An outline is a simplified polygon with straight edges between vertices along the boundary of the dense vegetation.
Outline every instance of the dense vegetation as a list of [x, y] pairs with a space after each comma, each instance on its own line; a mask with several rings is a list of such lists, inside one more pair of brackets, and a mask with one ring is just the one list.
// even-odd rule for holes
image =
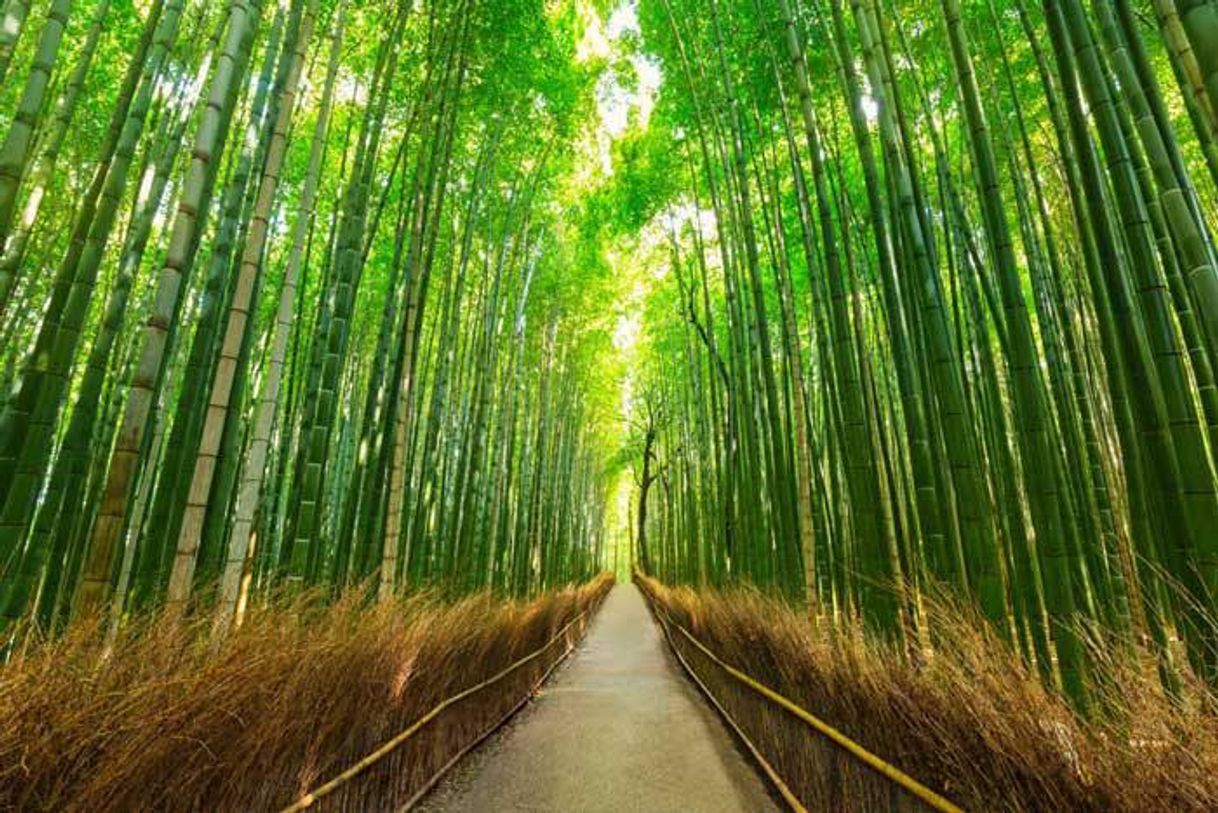
[[482, 589], [521, 598], [590, 578], [608, 563], [700, 589], [750, 583], [802, 610], [819, 631], [862, 629], [911, 665], [933, 657], [951, 628], [927, 609], [941, 598], [975, 607], [1001, 645], [1084, 715], [1111, 710], [1113, 665], [1133, 666], [1174, 702], [1195, 703], [1218, 681], [1218, 270], [1218, 7], [1213, 0], [545, 0], [226, 0], [3, 0], [0, 64], [0, 640], [6, 654], [77, 619], [102, 619], [110, 640], [143, 611], [211, 618], [223, 632], [270, 595], [333, 597], [357, 588], [365, 602], [430, 585], [452, 597]]
[[[718, 657], [748, 674], [967, 811], [1079, 811], [1143, 813], [1147, 811], [1212, 811], [1218, 803], [1218, 730], [1211, 708], [1201, 704], [1181, 704], [1160, 689], [1157, 676], [1129, 658], [1107, 664], [1103, 694], [1107, 712], [1083, 718], [1002, 643], [978, 612], [939, 598], [922, 604], [924, 623], [933, 624], [938, 636], [932, 657], [904, 658], [895, 643], [869, 634], [863, 627], [813, 627], [800, 608], [751, 588], [701, 589], [668, 586], [641, 576], [638, 584], [662, 611], [665, 625], [679, 624]], [[815, 735], [807, 724], [729, 675], [680, 632], [672, 631], [670, 643], [684, 657], [718, 701], [808, 810], [928, 810], [915, 796], [902, 791], [827, 738]]]
[[1150, 652], [1168, 689], [1218, 675], [1215, 453], [1214, 354], [1218, 337], [1218, 274], [1214, 259], [1217, 8], [1210, 2], [1099, 0], [888, 2], [881, 0], [722, 3], [659, 0], [639, 6], [643, 40], [660, 57], [666, 85], [648, 129], [623, 145], [625, 164], [647, 207], [631, 212], [643, 226], [640, 248], [664, 277], [652, 286], [643, 331], [650, 339], [639, 384], [639, 482], [651, 506], [639, 512], [640, 561], [661, 579], [698, 585], [750, 580], [812, 607], [813, 623], [835, 625], [857, 619], [915, 656], [936, 641], [922, 598], [943, 591], [969, 596], [1004, 637], [1084, 710], [1097, 675], [1091, 651], [1108, 646]]
[[487, 680], [556, 639], [557, 644], [449, 710], [352, 782], [343, 785], [312, 810], [361, 810], [399, 807], [419, 792], [441, 768], [530, 694], [547, 671], [576, 641], [613, 580], [606, 577], [523, 601], [500, 600], [485, 593], [453, 600], [425, 591], [368, 606], [354, 593], [323, 609], [307, 593], [249, 614], [242, 627], [226, 633], [202, 615], [188, 621], [161, 613], [128, 625], [115, 637], [104, 669], [97, 669], [102, 640], [91, 625], [78, 625], [54, 643], [0, 671], [0, 807], [6, 810], [128, 811], [133, 810], [279, 810], [329, 781], [404, 731], [440, 702]]
[[[562, 222], [576, 140], [590, 105], [593, 72], [573, 61], [580, 10], [529, 3], [204, 2], [39, 3], [21, 24], [0, 106], [5, 136], [0, 162], [0, 301], [6, 394], [0, 426], [0, 623], [5, 638], [23, 617], [48, 630], [76, 617], [108, 612], [117, 624], [130, 610], [204, 600], [224, 627], [253, 596], [281, 586], [365, 584], [386, 599], [403, 585], [437, 581], [457, 592], [487, 587], [518, 595], [588, 577], [598, 569], [607, 411], [588, 382], [608, 344], [590, 313], [600, 272]], [[20, 23], [27, 4], [14, 1], [6, 19]]]

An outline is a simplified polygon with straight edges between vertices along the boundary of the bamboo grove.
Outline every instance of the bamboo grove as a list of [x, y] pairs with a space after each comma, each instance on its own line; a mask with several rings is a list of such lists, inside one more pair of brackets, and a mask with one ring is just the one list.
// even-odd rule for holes
[[394, 0], [360, 5], [342, 0], [4, 0], [0, 44], [0, 622], [5, 646], [84, 617], [104, 619], [111, 634], [137, 611], [211, 613], [223, 629], [264, 596], [307, 589], [326, 597], [358, 584], [370, 600], [424, 585], [521, 595], [590, 577], [628, 535], [635, 564], [663, 581], [705, 586], [750, 582], [808, 608], [813, 624], [862, 624], [915, 659], [935, 645], [927, 599], [962, 597], [1083, 711], [1089, 707], [1097, 640], [1145, 654], [1171, 693], [1195, 677], [1218, 682], [1218, 251], [1218, 6], [1211, 0]]
[[594, 270], [574, 281], [567, 271], [582, 249], [560, 223], [578, 127], [589, 103], [592, 74], [573, 60], [577, 7], [502, 0], [354, 3], [337, 0], [9, 1], [4, 9], [0, 166], [0, 342], [6, 395], [0, 427], [0, 633], [9, 644], [20, 629], [55, 630], [77, 617], [105, 618], [112, 632], [130, 612], [153, 608], [212, 613], [223, 628], [262, 595], [308, 588], [324, 594], [357, 584], [383, 599], [408, 585], [440, 584], [457, 592], [486, 588], [521, 596], [597, 573], [605, 499], [603, 405], [584, 383], [608, 346], [586, 303], [599, 295]]
[[1218, 275], [1213, 234], [1218, 193], [1218, 7], [1208, 0], [657, 0], [640, 5], [641, 39], [660, 62], [667, 90], [647, 131], [632, 136], [630, 170], [620, 184], [651, 195], [624, 229], [643, 222], [639, 250], [658, 271], [643, 330], [648, 338], [635, 406], [638, 560], [662, 580], [704, 585], [748, 580], [810, 605], [814, 623], [863, 623], [916, 656], [934, 638], [922, 608], [927, 593], [967, 595], [1000, 633], [1084, 709], [1088, 704], [1090, 640], [1110, 634], [1153, 654], [1165, 686], [1174, 691], [1183, 672], [1218, 679], [1218, 499], [1215, 477], [1218, 425], [1214, 364], [1218, 340]]

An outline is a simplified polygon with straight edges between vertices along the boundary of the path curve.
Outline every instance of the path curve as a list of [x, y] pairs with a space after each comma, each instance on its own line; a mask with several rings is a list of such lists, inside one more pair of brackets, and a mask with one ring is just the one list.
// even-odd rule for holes
[[681, 673], [633, 584], [615, 586], [599, 611], [579, 649], [543, 689], [539, 697], [507, 726], [457, 766], [419, 808], [452, 813], [493, 811], [568, 812], [625, 811], [723, 813], [777, 811], [761, 779], [735, 745], [718, 717]]

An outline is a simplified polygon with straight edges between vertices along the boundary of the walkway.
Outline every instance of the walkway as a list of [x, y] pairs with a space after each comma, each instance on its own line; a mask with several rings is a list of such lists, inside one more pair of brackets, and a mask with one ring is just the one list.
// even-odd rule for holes
[[486, 811], [575, 812], [607, 811], [756, 812], [776, 810], [755, 770], [740, 753], [712, 709], [684, 677], [647, 610], [641, 595], [633, 585], [620, 585], [612, 591], [596, 617], [583, 644], [534, 701], [504, 729], [463, 761], [422, 805], [422, 810], [480, 813]]

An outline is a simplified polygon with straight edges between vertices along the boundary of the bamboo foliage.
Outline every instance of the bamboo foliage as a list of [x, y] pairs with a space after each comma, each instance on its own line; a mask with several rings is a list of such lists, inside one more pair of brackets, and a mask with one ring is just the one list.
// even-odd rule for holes
[[198, 246], [197, 233], [206, 219], [217, 170], [217, 155], [222, 151], [236, 100], [236, 93], [246, 69], [261, 5], [235, 0], [228, 6], [225, 41], [219, 56], [197, 132], [192, 160], [177, 208], [166, 259], [158, 279], [152, 311], [146, 325], [118, 435], [116, 449], [108, 472], [99, 516], [90, 541], [77, 598], [78, 613], [95, 612], [110, 595], [109, 576], [125, 524], [133, 491], [148, 416], [163, 378], [169, 331], [179, 307], [184, 278], [189, 271]]
[[0, 37], [0, 267], [0, 379], [9, 389], [0, 414], [0, 610], [8, 636], [24, 617], [55, 628], [73, 616], [109, 613], [114, 631], [143, 608], [206, 609], [223, 628], [272, 591], [323, 586], [326, 598], [354, 585], [383, 600], [423, 584], [524, 594], [589, 576], [612, 546], [660, 578], [708, 586], [748, 580], [802, 607], [817, 625], [860, 624], [915, 657], [939, 643], [923, 599], [944, 590], [973, 601], [1001, 636], [1085, 711], [1095, 673], [1084, 642], [1099, 632], [1149, 650], [1168, 689], [1218, 675], [1214, 596], [1218, 590], [1218, 385], [1218, 262], [1213, 239], [1218, 201], [1218, 16], [1209, 0], [938, 0], [640, 0], [606, 22], [586, 0], [337, 3], [332, 0], [156, 0], [145, 7], [8, 0]]
[[[1213, 179], [1208, 176], [1213, 110], [1209, 2], [1156, 3], [1154, 29], [1125, 0], [1048, 0], [1036, 11], [1017, 3], [780, 2], [728, 9], [710, 0], [663, 0], [641, 14], [642, 31], [675, 86], [660, 126], [671, 139], [693, 138], [689, 166], [657, 208], [678, 221], [665, 260], [676, 280], [653, 295], [681, 300], [650, 317], [647, 386], [667, 422], [638, 462], [646, 473], [670, 466], [692, 480], [743, 483], [730, 502], [711, 489], [649, 489], [636, 515], [641, 560], [661, 579], [701, 583], [746, 579], [786, 592], [799, 575], [814, 618], [859, 618], [913, 650], [936, 635], [919, 611], [923, 591], [961, 590], [1083, 709], [1091, 677], [1081, 633], [1098, 627], [1149, 644], [1170, 689], [1182, 667], [1169, 642], [1173, 630], [1186, 641], [1187, 666], [1208, 678], [1214, 675], [1212, 542], [1216, 530], [1211, 312]], [[709, 512], [773, 535], [760, 549], [725, 536], [706, 554], [701, 519]], [[719, 251], [722, 275], [702, 302], [690, 298], [684, 255], [707, 255]], [[789, 495], [782, 448], [810, 449], [814, 488]], [[772, 371], [783, 376], [784, 420], [771, 422], [764, 384]], [[773, 330], [797, 345], [780, 360], [760, 351], [759, 329]], [[750, 262], [774, 270], [773, 290], [749, 285]], [[736, 402], [733, 421], [708, 421], [707, 402]], [[1169, 110], [1178, 98], [1195, 126], [1183, 132]], [[814, 548], [790, 530], [817, 517]], [[685, 366], [666, 362], [680, 345], [694, 356]], [[768, 162], [767, 151], [790, 154], [789, 163]]]
[[[320, 0], [233, 0], [221, 9], [190, 0], [157, 0], [140, 19], [115, 18], [111, 3], [92, 8], [77, 41], [55, 5], [28, 72], [30, 88], [5, 124], [4, 252], [0, 260], [5, 335], [20, 340], [22, 354], [5, 349], [6, 364], [24, 356], [0, 422], [5, 465], [0, 597], [7, 645], [23, 619], [58, 629], [68, 618], [108, 613], [113, 637], [133, 611], [169, 604], [180, 615], [207, 606], [221, 629], [240, 622], [245, 606], [284, 586], [379, 584], [384, 597], [432, 581], [459, 592], [489, 587], [519, 595], [593, 576], [602, 556], [601, 518], [609, 485], [582, 384], [588, 374], [570, 359], [603, 355], [603, 328], [566, 313], [583, 292], [562, 279], [574, 254], [559, 233], [555, 200], [575, 158], [576, 115], [592, 90], [557, 17], [494, 2], [388, 3], [357, 9]], [[100, 143], [85, 146], [71, 124], [98, 109], [110, 122]], [[26, 6], [10, 3], [1, 54], [12, 55]], [[96, 59], [119, 42], [135, 43], [117, 68]], [[55, 196], [69, 182], [80, 186], [79, 206], [65, 208]], [[532, 132], [548, 132], [547, 158], [529, 154]], [[544, 368], [554, 390], [539, 399], [529, 383]], [[59, 252], [49, 284], [30, 273]], [[55, 59], [51, 34], [70, 44], [71, 60]], [[43, 137], [31, 134], [54, 99]], [[510, 410], [495, 400], [510, 391]]]

